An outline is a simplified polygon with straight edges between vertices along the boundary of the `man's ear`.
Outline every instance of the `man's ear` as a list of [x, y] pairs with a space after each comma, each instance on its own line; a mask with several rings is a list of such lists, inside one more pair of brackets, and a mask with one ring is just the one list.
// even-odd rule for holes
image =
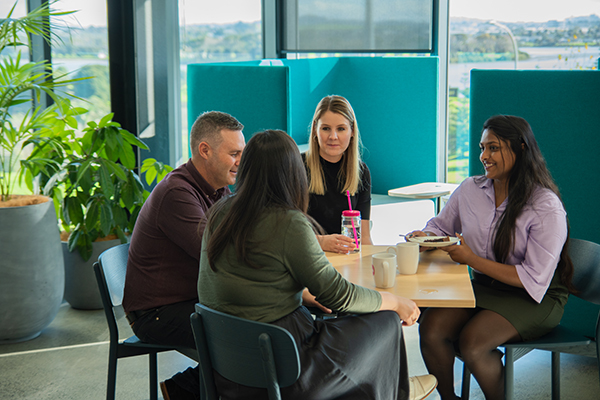
[[198, 152], [201, 158], [208, 159], [212, 150], [209, 144], [205, 142], [200, 142], [198, 146]]

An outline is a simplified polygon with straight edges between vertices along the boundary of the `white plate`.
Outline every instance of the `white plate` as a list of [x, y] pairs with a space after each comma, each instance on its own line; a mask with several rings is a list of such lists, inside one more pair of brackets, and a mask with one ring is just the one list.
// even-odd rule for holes
[[460, 240], [456, 237], [449, 237], [450, 241], [435, 242], [431, 242], [431, 240], [442, 239], [446, 238], [446, 236], [422, 236], [418, 237], [407, 238], [407, 241], [416, 242], [421, 246], [426, 247], [443, 247], [456, 244]]

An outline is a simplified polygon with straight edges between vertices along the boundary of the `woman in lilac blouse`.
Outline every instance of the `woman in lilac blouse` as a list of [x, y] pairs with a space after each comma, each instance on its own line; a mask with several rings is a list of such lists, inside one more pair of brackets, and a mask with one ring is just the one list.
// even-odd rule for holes
[[467, 178], [456, 190], [438, 216], [430, 220], [424, 230], [412, 232], [412, 236], [439, 235], [457, 235], [461, 244], [440, 248], [448, 253], [454, 261], [469, 265], [472, 269], [476, 309], [426, 309], [420, 320], [421, 349], [427, 368], [438, 380], [438, 390], [443, 400], [456, 399], [453, 384], [453, 364], [457, 349], [488, 399], [504, 399], [502, 353], [496, 349], [502, 343], [534, 339], [548, 332], [560, 322], [569, 291], [574, 291], [571, 282], [573, 267], [568, 252], [568, 224], [565, 210], [558, 190], [547, 168], [530, 126], [523, 118], [499, 115], [486, 120], [482, 130], [480, 159], [485, 169], [485, 175]]

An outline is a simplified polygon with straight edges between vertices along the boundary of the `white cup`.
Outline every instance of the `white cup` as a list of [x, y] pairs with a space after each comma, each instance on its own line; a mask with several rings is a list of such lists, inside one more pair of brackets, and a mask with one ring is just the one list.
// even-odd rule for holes
[[414, 274], [417, 272], [419, 261], [419, 244], [415, 242], [400, 242], [402, 243], [397, 243], [397, 245], [393, 247], [388, 247], [388, 253], [395, 253], [397, 257], [397, 263], [400, 274]]
[[387, 253], [380, 253], [372, 255], [372, 264], [375, 286], [381, 288], [392, 288], [395, 284], [397, 263], [395, 254]]

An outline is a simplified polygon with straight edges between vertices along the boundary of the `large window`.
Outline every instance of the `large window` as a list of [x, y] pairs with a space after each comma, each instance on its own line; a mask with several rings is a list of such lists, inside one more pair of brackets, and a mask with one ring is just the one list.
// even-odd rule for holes
[[417, 0], [392, 1], [386, 0], [291, 0], [282, 2], [283, 8], [283, 52], [357, 52], [361, 53], [376, 52], [398, 52], [429, 53], [433, 52], [433, 1]]
[[180, 52], [181, 72], [182, 114], [182, 146], [184, 155], [188, 154], [189, 149], [188, 140], [189, 132], [187, 110], [187, 64], [194, 63], [206, 63], [255, 60], [262, 58], [262, 41], [261, 0], [179, 0]]
[[98, 119], [110, 112], [111, 108], [110, 99], [110, 88], [108, 50], [107, 13], [106, 0], [88, 0], [84, 2], [76, 0], [61, 0], [53, 6], [56, 10], [65, 11], [79, 10], [68, 16], [60, 17], [60, 24], [67, 24], [70, 29], [63, 29], [57, 32], [61, 40], [52, 47], [52, 59], [55, 75], [61, 75], [68, 72], [72, 78], [94, 77], [74, 84], [69, 91], [82, 100], [76, 99], [72, 101], [76, 105], [88, 109], [88, 113], [82, 116], [82, 122]]
[[600, 22], [598, 2], [591, 0], [552, 1], [532, 0], [525, 1], [507, 0], [501, 2], [489, 0], [451, 0], [450, 5], [450, 47], [448, 77], [449, 94], [448, 105], [448, 182], [458, 183], [468, 176], [469, 106], [470, 69], [596, 69], [600, 52]]

